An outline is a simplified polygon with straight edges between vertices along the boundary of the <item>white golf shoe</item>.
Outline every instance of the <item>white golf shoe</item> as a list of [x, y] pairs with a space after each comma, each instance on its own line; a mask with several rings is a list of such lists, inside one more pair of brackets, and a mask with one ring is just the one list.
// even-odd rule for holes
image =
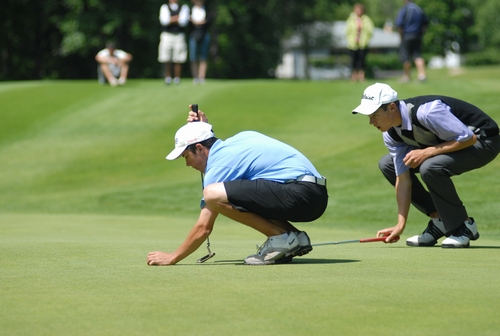
[[293, 253], [300, 249], [299, 239], [295, 233], [290, 232], [280, 235], [269, 237], [260, 247], [257, 254], [251, 255], [244, 259], [244, 263], [248, 265], [266, 265], [283, 263], [292, 261], [288, 257], [293, 255]]
[[470, 240], [476, 240], [480, 237], [475, 221], [471, 216], [470, 220], [465, 221], [462, 225], [453, 232], [452, 235], [445, 239], [442, 243], [442, 248], [468, 248], [470, 245]]
[[309, 253], [309, 252], [313, 250], [310, 239], [308, 235], [305, 231], [298, 231], [300, 232], [295, 232], [299, 242], [299, 249], [293, 252], [287, 253], [287, 255], [279, 260], [279, 263], [286, 263], [291, 262], [294, 257], [302, 256]]
[[427, 228], [423, 232], [421, 235], [416, 235], [411, 237], [406, 240], [406, 244], [409, 246], [434, 246], [439, 238], [443, 237], [445, 233], [444, 225], [440, 219], [437, 223], [431, 219], [428, 224]]
[[309, 253], [313, 249], [311, 243], [311, 241], [308, 235], [305, 231], [301, 231], [297, 233], [296, 234], [298, 238], [300, 247], [297, 251], [293, 253], [293, 256], [301, 256]]

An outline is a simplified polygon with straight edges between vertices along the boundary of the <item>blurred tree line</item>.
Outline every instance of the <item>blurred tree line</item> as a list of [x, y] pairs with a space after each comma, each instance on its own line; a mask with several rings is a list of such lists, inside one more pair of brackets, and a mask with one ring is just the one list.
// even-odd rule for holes
[[[131, 77], [148, 78], [161, 77], [161, 66], [157, 61], [157, 50], [161, 28], [158, 20], [160, 6], [168, 0], [3, 0], [0, 15], [0, 80], [51, 79], [83, 79], [96, 77], [95, 54], [110, 40], [115, 40], [120, 48], [133, 54], [134, 58], [131, 68]], [[274, 76], [272, 71], [280, 61], [280, 41], [293, 33], [306, 33], [303, 26], [316, 21], [346, 20], [354, 3], [361, 2], [366, 5], [367, 13], [374, 21], [377, 28], [393, 22], [398, 10], [404, 4], [402, 0], [206, 0], [207, 9], [215, 14], [215, 20], [210, 30], [212, 35], [209, 65], [209, 77], [222, 78], [264, 78]], [[414, 0], [425, 10], [431, 21], [430, 27], [425, 37], [425, 51], [441, 55], [455, 41], [460, 44], [461, 52], [497, 48], [500, 44], [500, 0]], [[179, 2], [191, 5], [190, 1], [180, 0]]]

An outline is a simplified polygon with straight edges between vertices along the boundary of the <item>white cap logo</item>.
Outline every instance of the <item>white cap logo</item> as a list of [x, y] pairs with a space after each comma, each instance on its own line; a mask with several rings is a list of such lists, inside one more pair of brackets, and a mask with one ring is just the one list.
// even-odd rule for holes
[[369, 115], [374, 113], [381, 105], [390, 103], [395, 102], [398, 98], [397, 92], [392, 89], [389, 85], [381, 83], [376, 83], [366, 88], [362, 96], [361, 104], [352, 111], [353, 115], [359, 113], [365, 115]]
[[188, 146], [215, 137], [215, 135], [212, 129], [212, 125], [204, 122], [192, 122], [187, 124], [182, 127], [176, 132], [174, 140], [175, 144], [175, 148], [165, 159], [172, 160], [177, 159]]

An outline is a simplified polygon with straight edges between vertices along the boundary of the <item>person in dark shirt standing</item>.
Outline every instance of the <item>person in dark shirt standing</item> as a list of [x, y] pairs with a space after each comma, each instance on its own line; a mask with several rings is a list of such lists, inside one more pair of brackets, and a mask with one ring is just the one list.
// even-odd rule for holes
[[414, 60], [418, 75], [418, 80], [422, 82], [426, 81], [425, 62], [421, 54], [423, 36], [427, 28], [429, 21], [423, 10], [411, 0], [405, 0], [405, 6], [400, 9], [395, 23], [399, 30], [401, 38], [401, 43], [399, 52], [401, 61], [403, 64], [404, 75], [401, 79], [402, 82], [409, 82], [411, 78], [410, 74], [411, 70], [412, 60]]

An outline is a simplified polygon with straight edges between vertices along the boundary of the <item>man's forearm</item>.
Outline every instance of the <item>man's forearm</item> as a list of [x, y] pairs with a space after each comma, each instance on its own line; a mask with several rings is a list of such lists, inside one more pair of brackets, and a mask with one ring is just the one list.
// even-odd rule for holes
[[402, 228], [406, 227], [406, 222], [408, 217], [411, 200], [411, 196], [412, 184], [410, 175], [408, 171], [399, 176], [398, 176], [395, 184], [397, 205], [398, 207], [398, 225]]
[[179, 262], [197, 250], [203, 243], [210, 234], [210, 230], [208, 230], [201, 226], [196, 225], [196, 226], [192, 228], [186, 239], [176, 250], [173, 254], [175, 263]]

